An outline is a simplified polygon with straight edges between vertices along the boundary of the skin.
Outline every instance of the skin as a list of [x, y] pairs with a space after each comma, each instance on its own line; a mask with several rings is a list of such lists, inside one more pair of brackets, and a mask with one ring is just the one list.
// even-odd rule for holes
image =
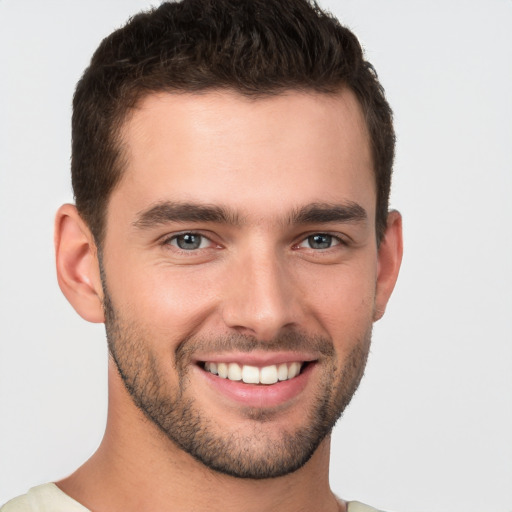
[[[251, 458], [261, 457], [282, 442], [284, 432], [296, 432], [307, 423], [327, 379], [331, 406], [341, 408], [336, 391], [351, 381], [357, 387], [368, 349], [372, 323], [381, 318], [397, 277], [402, 251], [400, 214], [391, 211], [385, 236], [378, 247], [375, 232], [375, 186], [368, 136], [361, 110], [352, 92], [344, 90], [335, 95], [293, 92], [251, 101], [231, 91], [199, 94], [153, 94], [143, 100], [121, 130], [127, 164], [124, 176], [109, 200], [102, 263], [108, 294], [121, 326], [110, 331], [111, 348], [127, 348], [134, 354], [134, 339], [143, 340], [137, 363], [151, 353], [161, 392], [173, 397], [181, 392], [219, 439], [226, 439], [233, 434], [243, 438]], [[337, 502], [328, 485], [329, 436], [324, 438], [307, 463], [296, 471], [277, 478], [261, 480], [236, 478], [210, 469], [176, 445], [134, 404], [111, 356], [109, 363], [109, 407], [106, 433], [100, 448], [78, 471], [57, 485], [92, 511], [141, 510], [278, 510], [343, 510], [345, 505]], [[197, 361], [245, 357], [248, 342], [255, 342], [253, 356], [260, 359], [286, 351], [278, 342], [291, 333], [302, 333], [305, 339], [322, 338], [333, 349], [328, 356], [300, 341], [297, 357], [313, 359], [306, 385], [291, 397], [270, 408], [264, 401], [250, 407], [232, 400], [209, 383]], [[80, 315], [92, 322], [104, 322], [104, 294], [97, 251], [92, 236], [72, 205], [63, 205], [56, 216], [57, 267], [60, 287]], [[172, 220], [148, 214], [156, 205], [185, 204], [222, 207], [230, 213], [229, 219]], [[318, 204], [330, 207], [358, 206], [365, 216], [297, 218], [297, 212]], [[197, 250], [179, 250], [176, 237], [189, 231], [204, 236]], [[331, 235], [329, 248], [312, 247], [310, 236], [321, 233]], [[228, 350], [218, 341], [232, 336], [239, 340]], [[124, 356], [127, 372], [135, 373], [134, 357]], [[181, 346], [190, 348], [182, 360], [176, 365]], [[144, 383], [152, 376], [142, 372]]]

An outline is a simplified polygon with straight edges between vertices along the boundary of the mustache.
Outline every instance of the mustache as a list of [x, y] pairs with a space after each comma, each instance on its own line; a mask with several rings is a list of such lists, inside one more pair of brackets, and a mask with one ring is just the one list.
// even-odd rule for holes
[[199, 352], [244, 352], [249, 353], [256, 350], [266, 352], [295, 351], [304, 351], [317, 353], [325, 357], [329, 357], [333, 356], [335, 352], [332, 340], [328, 337], [316, 335], [309, 335], [305, 333], [292, 331], [278, 336], [271, 340], [261, 340], [253, 336], [239, 333], [234, 333], [221, 336], [216, 335], [211, 337], [205, 336], [197, 337], [191, 336], [183, 340], [177, 347], [175, 351], [177, 362], [189, 359], [191, 359], [193, 354]]

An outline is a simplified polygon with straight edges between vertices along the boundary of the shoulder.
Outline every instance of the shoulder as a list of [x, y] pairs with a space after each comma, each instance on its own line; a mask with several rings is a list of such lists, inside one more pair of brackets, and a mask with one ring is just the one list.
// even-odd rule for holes
[[352, 502], [347, 502], [347, 512], [379, 512], [377, 509], [356, 501], [350, 501]]
[[89, 512], [87, 509], [60, 490], [54, 483], [49, 483], [32, 488], [25, 494], [11, 500], [0, 508], [0, 512]]

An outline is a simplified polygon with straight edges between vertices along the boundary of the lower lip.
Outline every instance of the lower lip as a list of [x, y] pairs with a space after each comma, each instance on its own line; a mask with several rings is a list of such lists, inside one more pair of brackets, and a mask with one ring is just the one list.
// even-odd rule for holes
[[302, 392], [306, 386], [315, 365], [315, 363], [309, 363], [298, 376], [286, 381], [280, 381], [274, 384], [268, 385], [264, 385], [246, 384], [241, 381], [234, 381], [222, 378], [198, 367], [198, 369], [207, 380], [211, 387], [229, 399], [247, 407], [262, 408], [269, 408], [282, 405], [292, 400]]

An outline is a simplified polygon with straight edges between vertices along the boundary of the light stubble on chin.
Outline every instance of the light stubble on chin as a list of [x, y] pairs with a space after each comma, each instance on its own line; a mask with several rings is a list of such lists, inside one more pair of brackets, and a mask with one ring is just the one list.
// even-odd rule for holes
[[[326, 337], [311, 337], [294, 331], [270, 342], [261, 342], [251, 337], [236, 334], [224, 337], [186, 338], [175, 348], [174, 359], [179, 384], [176, 389], [169, 389], [161, 369], [163, 364], [151, 350], [149, 335], [139, 325], [122, 319], [113, 306], [104, 282], [104, 299], [105, 321], [109, 350], [125, 386], [137, 407], [174, 443], [210, 469], [236, 477], [258, 479], [279, 477], [297, 470], [309, 460], [324, 438], [328, 435], [350, 401], [358, 386], [364, 371], [371, 338], [371, 322], [362, 338], [355, 343], [342, 368], [337, 368], [333, 343]], [[281, 431], [278, 437], [268, 435], [266, 424], [272, 420], [273, 411], [245, 408], [245, 417], [255, 422], [250, 433], [234, 427], [230, 432], [219, 432], [213, 420], [204, 416], [193, 399], [186, 394], [192, 355], [205, 346], [212, 351], [236, 350], [249, 352], [257, 348], [267, 350], [314, 350], [321, 356], [321, 381], [309, 410], [304, 410], [304, 419], [300, 426]]]

